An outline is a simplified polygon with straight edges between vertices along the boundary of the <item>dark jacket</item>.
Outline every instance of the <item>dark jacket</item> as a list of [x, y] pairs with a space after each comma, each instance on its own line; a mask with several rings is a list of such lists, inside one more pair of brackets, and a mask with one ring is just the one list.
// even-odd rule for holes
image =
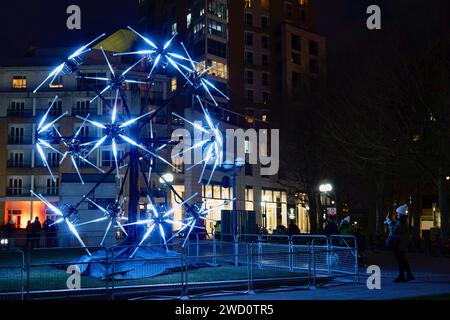
[[325, 234], [328, 238], [329, 237], [333, 235], [338, 235], [339, 233], [337, 224], [334, 222], [329, 222], [331, 223], [327, 223], [324, 230], [324, 236]]
[[397, 238], [399, 242], [398, 243], [397, 250], [401, 251], [403, 252], [407, 250], [410, 244], [411, 238], [411, 234], [407, 223], [402, 223], [399, 221], [389, 221], [391, 222], [387, 223], [389, 231], [389, 236]]

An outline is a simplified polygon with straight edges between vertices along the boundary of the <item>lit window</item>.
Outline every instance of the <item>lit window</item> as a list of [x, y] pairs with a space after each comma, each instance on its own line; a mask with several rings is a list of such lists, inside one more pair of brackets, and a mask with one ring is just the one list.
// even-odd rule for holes
[[177, 23], [173, 23], [171, 27], [171, 31], [172, 35], [175, 35], [177, 32]]
[[245, 154], [250, 154], [251, 149], [251, 145], [249, 140], [247, 138], [245, 141]]
[[13, 89], [26, 89], [27, 87], [27, 80], [26, 76], [13, 76], [12, 85]]
[[192, 15], [190, 12], [187, 16], [187, 28], [189, 28], [192, 22]]
[[49, 87], [49, 88], [54, 89], [59, 89], [64, 87], [63, 84], [63, 80], [62, 76], [58, 76], [54, 81], [50, 82]]
[[171, 92], [175, 92], [177, 89], [177, 78], [173, 77], [175, 78], [172, 78], [171, 83]]
[[267, 11], [268, 10], [270, 9], [270, 0], [260, 0], [260, 4], [262, 9]]
[[262, 120], [263, 122], [267, 122], [268, 120], [268, 116], [266, 115], [262, 115]]
[[298, 0], [299, 5], [302, 6], [308, 6], [308, 0]]
[[252, 8], [253, 6], [253, 0], [244, 0], [244, 7], [247, 8]]
[[228, 79], [228, 71], [227, 64], [222, 63], [214, 60], [208, 60], [208, 66], [211, 68], [208, 73], [209, 74], [219, 78]]

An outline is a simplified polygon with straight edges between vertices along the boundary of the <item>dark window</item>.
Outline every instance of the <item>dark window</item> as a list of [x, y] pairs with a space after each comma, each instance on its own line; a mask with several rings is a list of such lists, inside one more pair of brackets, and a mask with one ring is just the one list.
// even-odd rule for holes
[[319, 54], [319, 46], [318, 42], [314, 41], [309, 41], [309, 51], [311, 55], [318, 56]]
[[225, 43], [220, 42], [210, 39], [208, 39], [208, 53], [218, 56], [218, 57], [227, 58], [227, 47]]
[[292, 60], [291, 58], [292, 63], [299, 65], [301, 65], [301, 55], [297, 53], [294, 53], [293, 51], [292, 56]]
[[269, 86], [270, 84], [270, 75], [267, 73], [262, 73], [262, 85], [265, 86]]
[[263, 49], [269, 49], [270, 47], [270, 38], [267, 36], [262, 36], [261, 41], [261, 45]]
[[253, 15], [250, 13], [246, 13], [245, 16], [245, 24], [251, 26], [253, 25]]
[[292, 17], [292, 4], [290, 3], [286, 3], [285, 5], [285, 9], [287, 17], [290, 18]]
[[271, 96], [269, 92], [263, 92], [263, 104], [267, 104], [266, 105], [270, 103], [271, 101]]
[[245, 54], [245, 63], [248, 64], [254, 64], [254, 57], [253, 52], [246, 51]]
[[254, 84], [254, 72], [252, 71], [246, 71], [245, 74], [245, 80], [246, 84]]
[[253, 46], [253, 34], [248, 32], [246, 32], [245, 35], [245, 45], [248, 46]]
[[294, 50], [301, 51], [301, 37], [293, 34], [291, 36], [291, 48]]
[[246, 90], [246, 97], [248, 102], [253, 102], [254, 100], [254, 91], [252, 90]]
[[310, 59], [310, 72], [314, 74], [318, 74], [319, 72], [319, 63], [317, 59]]
[[270, 23], [269, 20], [269, 18], [267, 17], [261, 17], [261, 27], [264, 28], [268, 28]]
[[301, 10], [300, 13], [300, 21], [303, 25], [304, 24], [307, 22], [307, 11], [305, 10]]
[[261, 63], [263, 66], [268, 66], [269, 64], [269, 56], [264, 54], [263, 54], [261, 58], [262, 62], [261, 60]]
[[298, 72], [293, 72], [292, 75], [292, 85], [294, 89], [300, 89], [301, 87], [301, 74]]

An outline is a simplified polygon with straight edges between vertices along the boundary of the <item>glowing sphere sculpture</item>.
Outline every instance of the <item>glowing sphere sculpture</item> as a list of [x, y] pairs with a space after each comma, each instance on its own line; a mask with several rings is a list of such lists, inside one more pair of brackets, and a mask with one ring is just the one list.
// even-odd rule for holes
[[[178, 194], [167, 177], [155, 169], [155, 162], [160, 161], [173, 169], [179, 170], [161, 155], [161, 151], [171, 146], [172, 141], [160, 141], [155, 139], [151, 120], [168, 105], [161, 106], [155, 111], [145, 113], [144, 105], [139, 116], [131, 117], [124, 90], [125, 84], [135, 84], [148, 85], [149, 91], [154, 81], [154, 76], [160, 68], [166, 69], [171, 68], [185, 80], [185, 89], [190, 89], [201, 108], [206, 126], [200, 126], [192, 120], [176, 113], [172, 115], [205, 134], [206, 138], [178, 155], [198, 149], [202, 149], [203, 159], [188, 169], [190, 170], [197, 166], [202, 166], [199, 184], [204, 180], [208, 166], [212, 166], [207, 180], [209, 185], [217, 168], [221, 165], [223, 158], [223, 140], [219, 127], [213, 120], [203, 100], [203, 96], [217, 106], [214, 94], [230, 99], [206, 78], [210, 69], [192, 59], [183, 43], [181, 43], [184, 53], [180, 54], [172, 51], [175, 35], [162, 45], [158, 46], [151, 39], [128, 27], [149, 48], [144, 50], [114, 54], [114, 56], [138, 56], [135, 63], [131, 64], [125, 71], [119, 72], [113, 65], [102, 47], [100, 49], [111, 76], [100, 77], [82, 75], [80, 69], [83, 63], [83, 58], [99, 40], [103, 38], [104, 34], [74, 52], [62, 63], [53, 69], [46, 78], [33, 92], [37, 93], [45, 83], [52, 84], [59, 74], [71, 75], [77, 78], [104, 84], [102, 90], [96, 90], [96, 95], [90, 102], [100, 99], [111, 109], [111, 118], [106, 122], [94, 119], [89, 114], [84, 117], [76, 116], [83, 124], [72, 137], [64, 137], [55, 125], [67, 116], [68, 111], [49, 122], [49, 117], [58, 99], [57, 95], [37, 125], [36, 134], [36, 151], [55, 182], [56, 178], [47, 160], [44, 150], [49, 149], [61, 156], [61, 162], [69, 159], [77, 174], [81, 184], [85, 184], [79, 168], [80, 162], [95, 169], [106, 177], [114, 174], [120, 178], [120, 170], [126, 167], [126, 173], [119, 193], [114, 204], [104, 207], [97, 203], [91, 196], [105, 179], [102, 180], [76, 204], [61, 204], [57, 206], [53, 204], [41, 194], [31, 191], [32, 195], [44, 203], [58, 218], [53, 224], [64, 223], [83, 248], [90, 254], [78, 231], [78, 227], [99, 223], [108, 223], [99, 246], [103, 246], [108, 233], [113, 229], [120, 229], [125, 236], [129, 236], [129, 228], [141, 225], [148, 226], [145, 234], [135, 241], [136, 248], [130, 258], [132, 258], [142, 245], [156, 232], [166, 246], [182, 232], [186, 235], [182, 246], [186, 245], [190, 235], [195, 229], [203, 229], [202, 224], [205, 220], [214, 221], [207, 216], [215, 208], [205, 209], [202, 204], [192, 203], [199, 194], [194, 194], [185, 199]], [[141, 172], [146, 180], [149, 219], [129, 223], [124, 210], [124, 185], [132, 169], [137, 176]], [[155, 192], [150, 183], [152, 174], [158, 178], [174, 193], [177, 205], [170, 209], [158, 207], [155, 202]], [[111, 146], [115, 166], [106, 172], [89, 160], [89, 156], [102, 146]], [[92, 205], [104, 216], [80, 223], [79, 208], [83, 203]], [[143, 62], [151, 64], [146, 80], [129, 78], [130, 72]], [[101, 131], [100, 136], [89, 141], [80, 138], [82, 127], [88, 123]], [[137, 155], [140, 163], [144, 161], [150, 169], [146, 174], [139, 163], [139, 167], [126, 164], [127, 159], [131, 162], [132, 152]], [[146, 123], [150, 125], [150, 141], [140, 141], [138, 132]], [[165, 232], [164, 225], [172, 225], [181, 228], [170, 238]], [[183, 209], [185, 213], [183, 219], [179, 221], [172, 219], [176, 209]], [[126, 115], [118, 116], [118, 100], [121, 99]], [[124, 145], [133, 150], [123, 155], [119, 154], [119, 147]], [[112, 94], [114, 98], [112, 104], [107, 103], [104, 94]], [[66, 150], [60, 151], [54, 145], [58, 144]]]

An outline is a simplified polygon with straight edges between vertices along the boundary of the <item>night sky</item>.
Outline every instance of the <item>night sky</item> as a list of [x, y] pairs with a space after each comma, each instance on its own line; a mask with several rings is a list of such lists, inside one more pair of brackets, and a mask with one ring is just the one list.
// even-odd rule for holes
[[[8, 1], [0, 1], [0, 22], [1, 56], [17, 57], [24, 53], [29, 44], [41, 47], [52, 47], [75, 46], [90, 40], [105, 32], [109, 34], [122, 27], [129, 25], [136, 25], [138, 20], [138, 0], [32, 0]], [[71, 31], [67, 29], [66, 24], [67, 17], [66, 10], [69, 5], [77, 5], [81, 7], [82, 27], [81, 31]]]
[[[93, 38], [104, 32], [109, 34], [119, 28], [128, 25], [137, 25], [138, 19], [138, 0], [39, 0], [5, 1], [0, 1], [0, 37], [2, 44], [1, 56], [17, 57], [22, 55], [30, 44], [40, 47], [52, 47], [75, 46]], [[367, 32], [365, 24], [367, 18], [366, 9], [370, 4], [379, 4], [383, 6], [388, 2], [384, 0], [315, 0], [317, 5], [317, 20], [318, 32], [326, 36], [329, 44], [330, 53], [334, 52], [338, 47], [344, 44], [346, 39], [354, 39], [354, 34]], [[82, 12], [82, 31], [69, 31], [66, 27], [66, 8], [73, 4], [80, 5]]]

